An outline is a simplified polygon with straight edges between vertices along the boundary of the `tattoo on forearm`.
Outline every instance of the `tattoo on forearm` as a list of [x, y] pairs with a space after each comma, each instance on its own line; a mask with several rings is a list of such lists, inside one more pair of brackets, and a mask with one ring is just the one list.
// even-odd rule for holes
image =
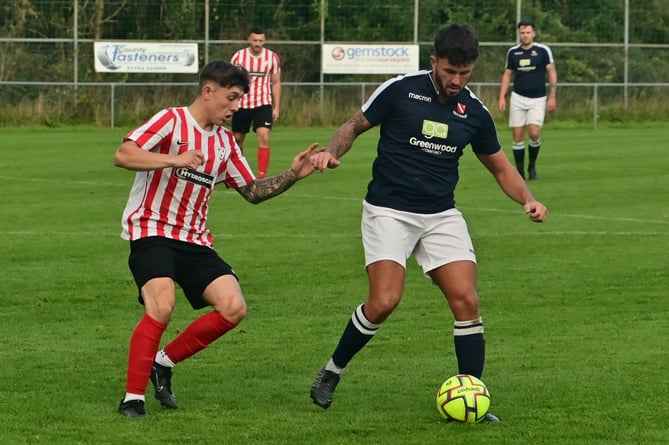
[[358, 135], [372, 127], [362, 112], [358, 111], [341, 127], [338, 130], [333, 137], [328, 146], [328, 150], [338, 159], [344, 155], [352, 146]]
[[295, 174], [290, 170], [288, 170], [283, 173], [276, 176], [259, 179], [245, 186], [239, 188], [238, 191], [246, 200], [254, 204], [259, 203], [278, 195], [289, 189], [296, 181]]
[[341, 158], [352, 146], [354, 138], [353, 136], [348, 134], [338, 133], [332, 140], [328, 146], [328, 151], [337, 159]]

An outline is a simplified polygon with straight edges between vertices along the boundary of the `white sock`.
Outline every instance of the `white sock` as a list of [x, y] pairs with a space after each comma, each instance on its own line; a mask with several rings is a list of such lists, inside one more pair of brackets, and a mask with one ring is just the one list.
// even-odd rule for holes
[[126, 402], [134, 400], [139, 400], [144, 402], [145, 401], [145, 397], [143, 394], [139, 395], [141, 394], [126, 393], [124, 400], [124, 402]]
[[176, 365], [175, 364], [169, 357], [165, 352], [163, 348], [162, 350], [158, 351], [155, 358], [155, 362], [163, 366], [172, 368]]
[[326, 370], [333, 372], [340, 375], [344, 372], [344, 368], [341, 368], [335, 365], [332, 359], [331, 359], [325, 367]]

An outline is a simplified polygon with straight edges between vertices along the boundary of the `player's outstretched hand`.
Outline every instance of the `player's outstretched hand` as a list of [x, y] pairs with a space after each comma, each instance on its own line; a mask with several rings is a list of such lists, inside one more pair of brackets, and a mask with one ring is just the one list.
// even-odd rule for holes
[[532, 201], [525, 204], [524, 207], [525, 213], [529, 215], [530, 220], [534, 222], [543, 222], [547, 219], [548, 215], [548, 209], [544, 205], [537, 201]]
[[312, 143], [306, 150], [299, 153], [293, 160], [290, 169], [295, 176], [296, 179], [301, 179], [305, 177], [314, 172], [315, 169], [312, 162], [311, 158], [313, 155], [313, 150], [317, 148], [319, 144], [317, 143]]
[[322, 173], [326, 168], [334, 169], [340, 165], [340, 161], [335, 158], [332, 154], [324, 150], [321, 150], [311, 156], [311, 162], [314, 168], [318, 170]]

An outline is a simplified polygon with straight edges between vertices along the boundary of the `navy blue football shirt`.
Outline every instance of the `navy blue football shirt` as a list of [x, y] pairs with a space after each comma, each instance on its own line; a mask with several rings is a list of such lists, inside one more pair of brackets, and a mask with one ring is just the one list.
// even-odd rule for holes
[[372, 168], [372, 177], [365, 200], [371, 204], [415, 213], [430, 214], [447, 210], [455, 206], [454, 191], [459, 178], [458, 165], [464, 149], [469, 143], [475, 153], [492, 154], [501, 149], [493, 119], [486, 107], [467, 87], [456, 98], [440, 104], [438, 90], [432, 79], [430, 71], [423, 70], [389, 79], [379, 87], [362, 107], [363, 114], [372, 125], [380, 125], [380, 135], [377, 148], [377, 155]]
[[546, 96], [546, 66], [554, 63], [553, 55], [549, 47], [545, 45], [534, 43], [530, 48], [524, 49], [519, 45], [510, 48], [507, 53], [507, 59], [505, 68], [513, 71], [514, 77], [513, 91], [525, 97], [532, 98], [537, 98]]

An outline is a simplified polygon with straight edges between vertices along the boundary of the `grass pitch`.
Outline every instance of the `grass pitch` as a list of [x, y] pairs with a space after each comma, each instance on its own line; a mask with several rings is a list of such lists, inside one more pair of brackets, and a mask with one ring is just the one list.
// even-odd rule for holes
[[[127, 264], [128, 244], [119, 238], [121, 215], [134, 174], [112, 166], [112, 155], [125, 131], [102, 129], [0, 129], [0, 209], [0, 442], [10, 444], [421, 444], [444, 443], [512, 444], [666, 444], [669, 427], [667, 368], [669, 261], [669, 163], [666, 128], [570, 129], [546, 127], [538, 168], [540, 179], [530, 183], [535, 196], [549, 207], [552, 215], [544, 225], [529, 222], [519, 206], [507, 199], [468, 149], [461, 162], [461, 179], [455, 197], [469, 224], [479, 259], [479, 286], [488, 350], [484, 379], [492, 394], [491, 411], [503, 420], [497, 425], [459, 425], [443, 423], [435, 407], [436, 388], [457, 370], [452, 345], [452, 318], [444, 300], [410, 259], [404, 300], [373, 341], [352, 361], [338, 389], [333, 406], [325, 412], [311, 403], [307, 391], [317, 371], [328, 359], [349, 316], [367, 293], [359, 226], [361, 207], [375, 149], [375, 131], [361, 137], [338, 169], [303, 180], [282, 196], [254, 207], [232, 191], [219, 189], [213, 198], [209, 225], [215, 236], [217, 250], [238, 272], [250, 311], [241, 325], [197, 356], [176, 366], [172, 383], [182, 408], [172, 412], [162, 410], [149, 389], [146, 405], [151, 417], [143, 421], [122, 418], [114, 412], [123, 393], [129, 337], [142, 314]], [[277, 129], [273, 132], [272, 174], [286, 168], [294, 155], [314, 140], [326, 144], [333, 129]], [[179, 294], [174, 317], [163, 339], [168, 341], [198, 315]], [[502, 127], [501, 139], [510, 155], [510, 134]], [[247, 153], [254, 166], [255, 150]]]

